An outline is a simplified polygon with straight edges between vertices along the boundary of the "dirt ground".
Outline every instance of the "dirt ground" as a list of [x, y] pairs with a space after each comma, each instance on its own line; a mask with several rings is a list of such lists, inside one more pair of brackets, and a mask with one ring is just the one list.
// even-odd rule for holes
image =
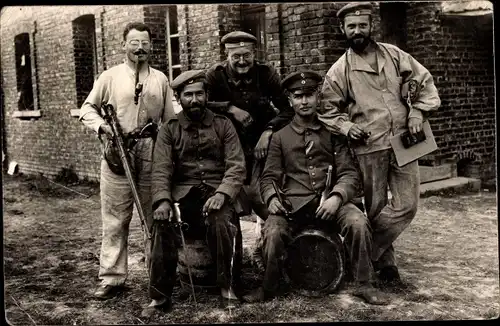
[[[227, 311], [217, 308], [217, 296], [198, 292], [198, 308], [194, 307], [188, 292], [179, 286], [174, 294], [174, 307], [171, 313], [146, 321], [140, 318], [141, 309], [148, 303], [147, 290], [147, 275], [144, 267], [142, 249], [143, 242], [138, 219], [133, 218], [129, 243], [129, 274], [126, 291], [119, 297], [105, 302], [92, 299], [92, 293], [97, 283], [101, 228], [98, 185], [84, 184], [71, 185], [71, 189], [90, 196], [87, 198], [51, 183], [43, 178], [12, 177], [3, 175], [4, 264], [6, 317], [12, 325], [63, 324], [67, 325], [88, 324], [203, 323], [369, 321], [394, 320], [432, 320], [483, 319], [498, 318], [500, 305], [499, 282], [498, 219], [497, 214], [496, 193], [489, 192], [436, 196], [421, 199], [417, 217], [395, 244], [400, 271], [404, 279], [416, 288], [407, 291], [391, 293], [393, 301], [389, 306], [371, 306], [353, 296], [348, 286], [334, 294], [321, 298], [302, 297], [292, 293], [265, 303], [249, 304]], [[257, 286], [260, 275], [249, 265], [245, 265], [244, 278], [251, 288]], [[245, 242], [250, 243], [252, 229], [247, 222], [244, 232]]]

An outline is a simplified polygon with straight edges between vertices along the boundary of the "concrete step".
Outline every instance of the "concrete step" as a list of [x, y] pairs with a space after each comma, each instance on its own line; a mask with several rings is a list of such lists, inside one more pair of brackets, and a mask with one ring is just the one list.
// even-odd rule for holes
[[436, 194], [443, 191], [452, 191], [457, 192], [472, 191], [476, 191], [476, 192], [481, 190], [481, 180], [479, 179], [463, 177], [454, 177], [447, 179], [441, 180], [425, 183], [420, 185], [420, 196], [425, 197]]

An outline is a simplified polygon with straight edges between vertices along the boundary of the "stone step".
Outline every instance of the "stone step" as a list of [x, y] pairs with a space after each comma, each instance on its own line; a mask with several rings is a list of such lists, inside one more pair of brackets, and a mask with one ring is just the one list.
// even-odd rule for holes
[[456, 192], [471, 191], [476, 191], [476, 192], [481, 190], [481, 179], [462, 177], [454, 177], [447, 179], [425, 183], [420, 185], [420, 196], [424, 197], [436, 194], [442, 191], [452, 191]]

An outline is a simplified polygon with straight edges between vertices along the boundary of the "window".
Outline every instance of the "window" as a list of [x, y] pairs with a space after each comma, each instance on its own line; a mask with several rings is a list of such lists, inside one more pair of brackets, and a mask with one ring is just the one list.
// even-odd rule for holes
[[77, 99], [77, 106], [79, 109], [92, 89], [95, 76], [97, 75], [97, 63], [96, 44], [95, 23], [95, 19], [94, 15], [85, 15], [77, 18], [72, 22], [73, 34], [74, 53], [75, 65], [75, 72]]
[[259, 61], [266, 61], [266, 51], [265, 18], [265, 5], [243, 5], [241, 8], [242, 30], [255, 36], [258, 40], [256, 50], [256, 59]]
[[32, 78], [31, 61], [31, 53], [29, 33], [23, 33], [15, 36], [15, 51], [16, 67], [17, 89], [18, 98], [17, 99], [19, 111], [35, 110], [33, 92]]
[[180, 54], [180, 48], [178, 28], [177, 9], [177, 5], [169, 5], [166, 17], [167, 41], [168, 67], [168, 76], [170, 83], [174, 79], [181, 73]]

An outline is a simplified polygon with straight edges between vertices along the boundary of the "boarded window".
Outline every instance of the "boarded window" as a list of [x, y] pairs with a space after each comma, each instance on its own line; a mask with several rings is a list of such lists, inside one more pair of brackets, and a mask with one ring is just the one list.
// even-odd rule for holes
[[242, 26], [242, 30], [255, 36], [258, 40], [256, 48], [256, 59], [260, 61], [266, 61], [266, 53], [265, 14], [265, 5], [242, 5], [241, 10]]
[[76, 90], [77, 94], [77, 106], [81, 107], [93, 86], [94, 79], [97, 74], [96, 47], [95, 20], [94, 15], [85, 15], [77, 18], [72, 22], [75, 65]]
[[28, 33], [23, 33], [15, 36], [15, 47], [16, 69], [17, 86], [18, 104], [18, 111], [34, 110], [33, 86], [32, 83], [31, 56], [30, 39]]

